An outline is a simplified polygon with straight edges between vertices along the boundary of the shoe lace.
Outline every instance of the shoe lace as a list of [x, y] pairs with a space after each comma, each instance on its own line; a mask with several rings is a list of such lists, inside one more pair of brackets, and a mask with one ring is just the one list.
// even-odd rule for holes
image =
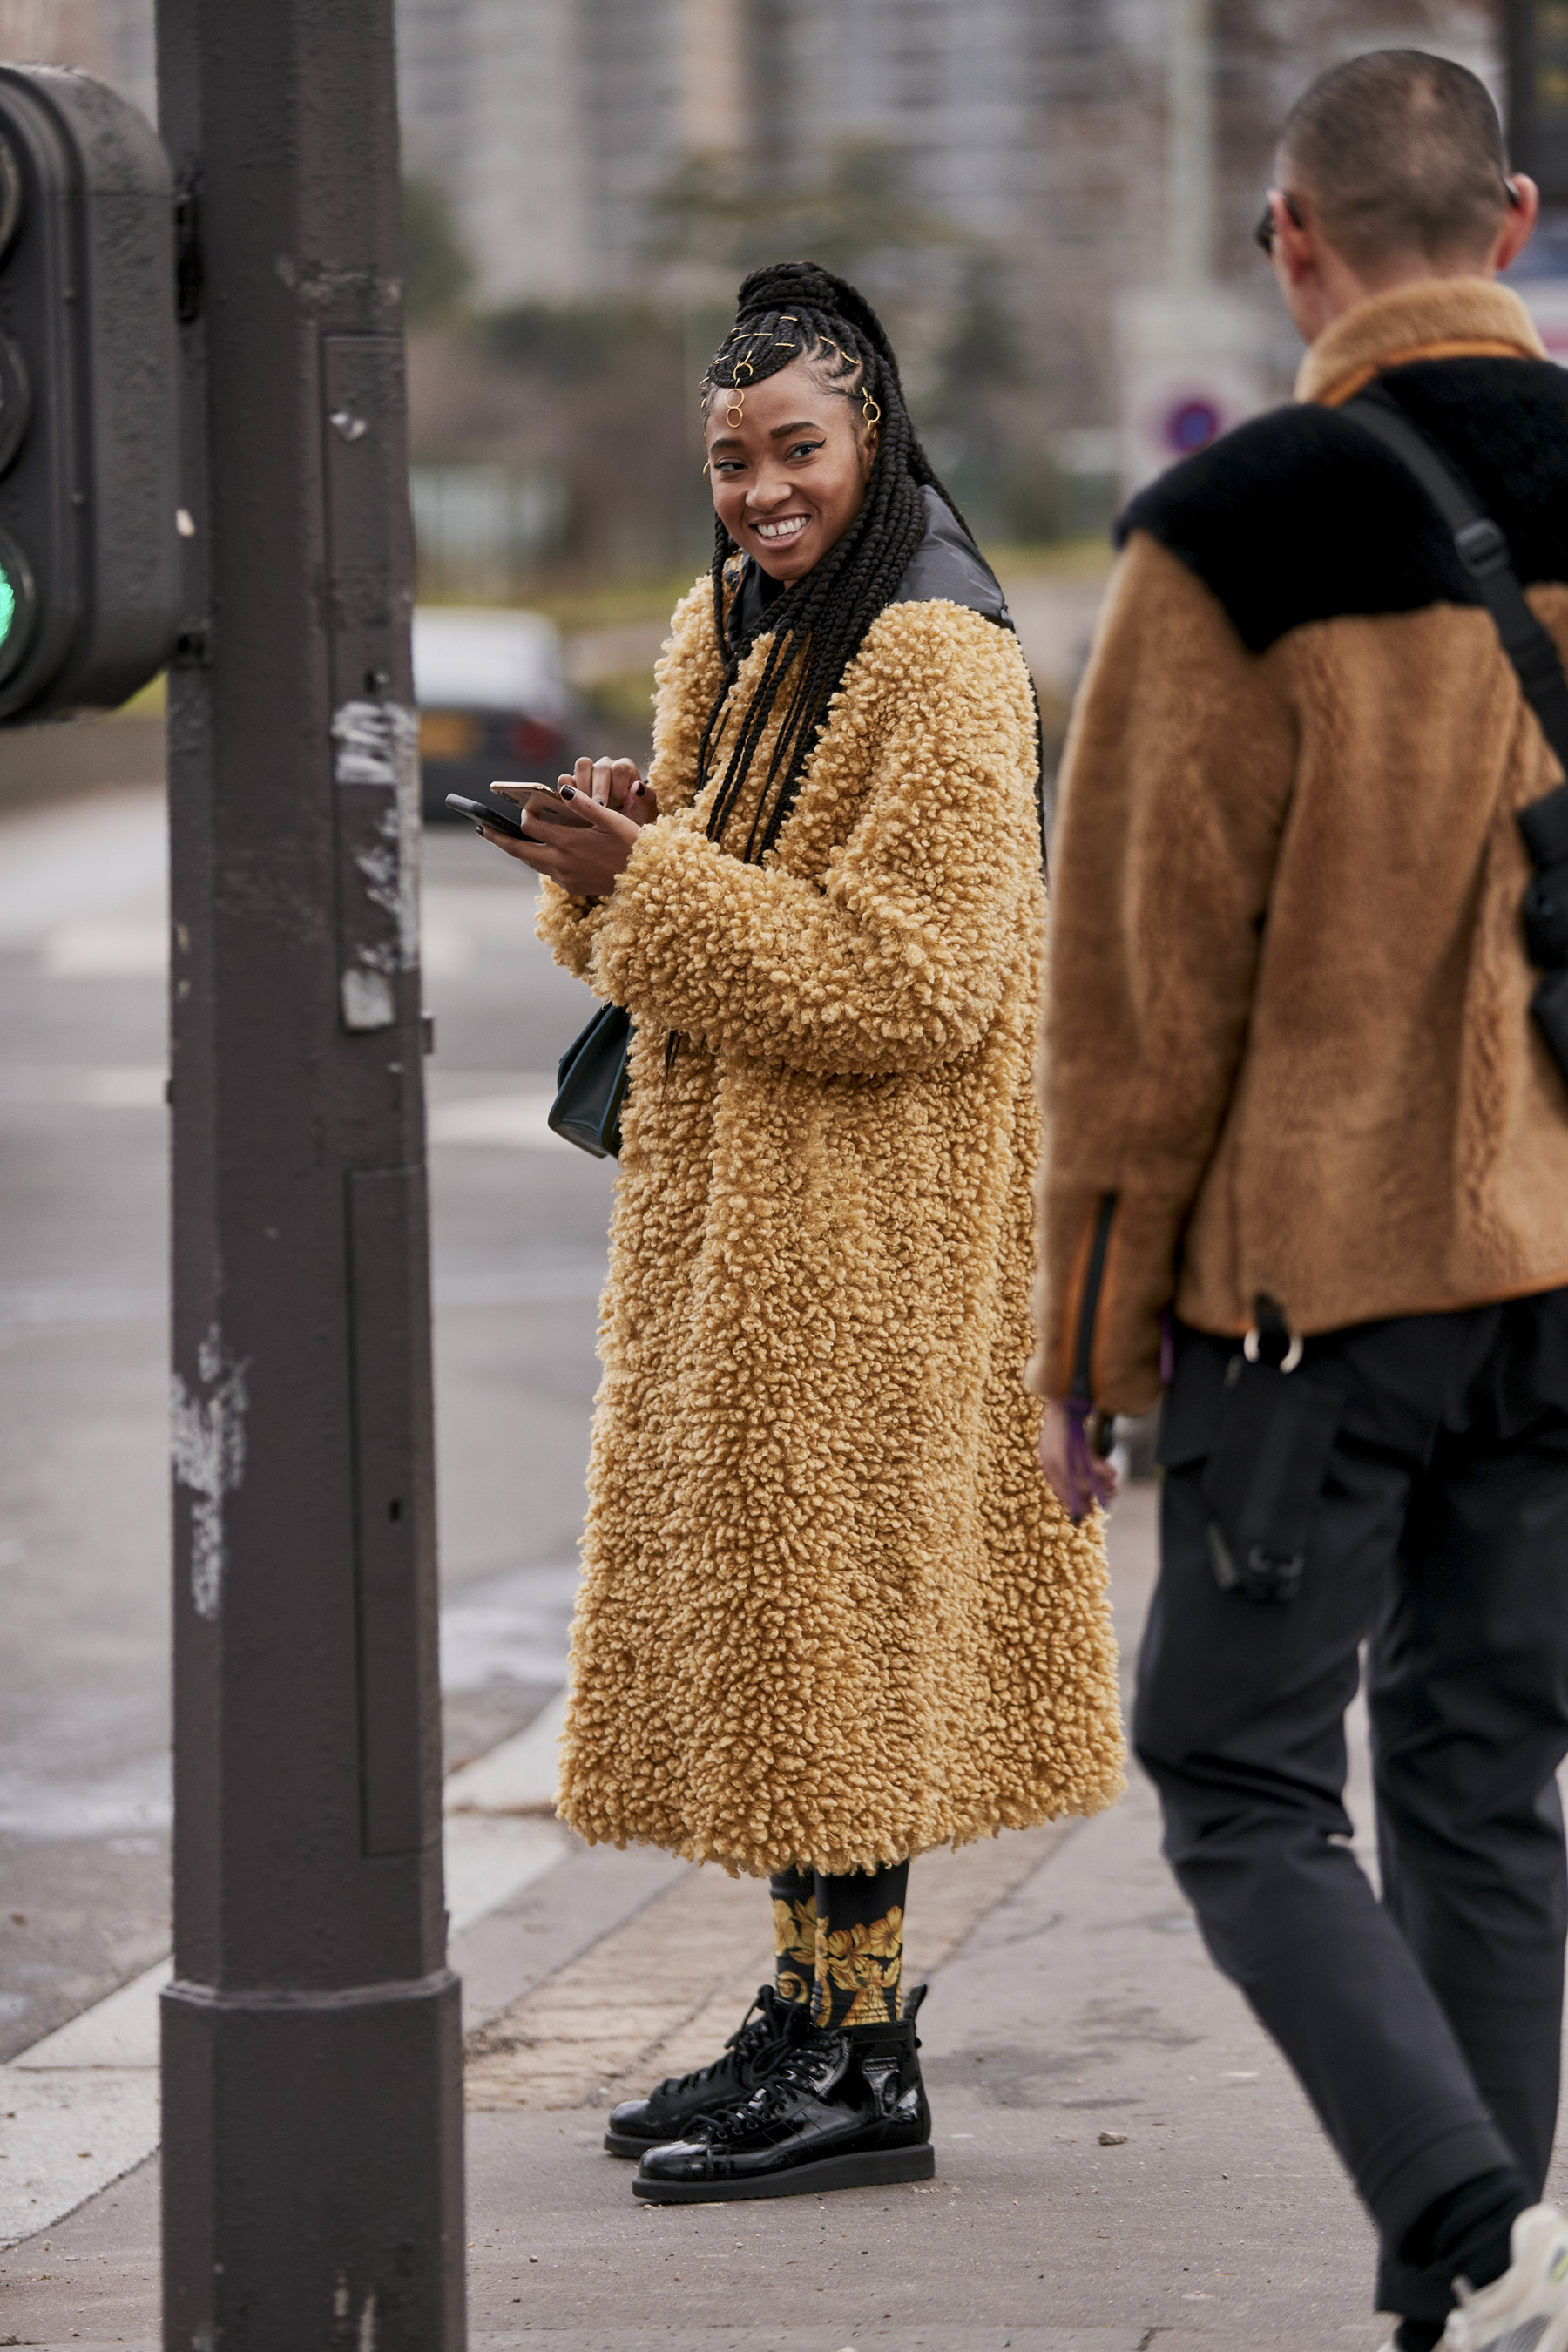
[[[784, 2001], [772, 1986], [763, 1986], [736, 2031], [727, 2040], [724, 2051], [743, 2053], [748, 2041], [757, 2045], [761, 2067], [768, 2064], [768, 2045], [776, 2042], [783, 2046], [793, 2005]], [[672, 2095], [696, 2089], [734, 2071], [727, 2054], [703, 2066], [666, 2081], [659, 2085], [660, 2095]]]
[[742, 2106], [700, 2114], [690, 2118], [690, 2128], [701, 2127], [711, 2139], [729, 2138], [778, 2115], [793, 2092], [809, 2088], [822, 2060], [825, 2036], [815, 2032], [799, 2040], [788, 2039], [764, 2053], [755, 2070], [755, 2087]]

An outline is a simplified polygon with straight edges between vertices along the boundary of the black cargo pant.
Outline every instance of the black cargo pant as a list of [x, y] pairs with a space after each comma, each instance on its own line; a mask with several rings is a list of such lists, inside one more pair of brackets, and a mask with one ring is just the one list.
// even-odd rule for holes
[[[1378, 2308], [1438, 2320], [1449, 2305], [1446, 2279], [1400, 2264], [1394, 2250], [1432, 2200], [1486, 2169], [1511, 2163], [1539, 2195], [1550, 2158], [1557, 2105], [1568, 1888], [1555, 1770], [1568, 1748], [1568, 1289], [1495, 1306], [1358, 1327], [1310, 1341], [1300, 1372], [1340, 1386], [1345, 1404], [1296, 1601], [1281, 1606], [1219, 1591], [1210, 1565], [1201, 1481], [1235, 1342], [1181, 1329], [1163, 1428], [1162, 1570], [1140, 1657], [1134, 1742], [1163, 1802], [1166, 1850], [1216, 1964], [1241, 1990], [1295, 2070], [1381, 2231]], [[1344, 1719], [1366, 1643], [1382, 1903], [1346, 1845]]]

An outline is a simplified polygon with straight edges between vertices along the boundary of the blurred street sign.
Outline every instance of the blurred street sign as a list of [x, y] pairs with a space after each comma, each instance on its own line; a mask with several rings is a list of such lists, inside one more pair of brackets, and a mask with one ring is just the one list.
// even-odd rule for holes
[[1129, 496], [1172, 465], [1194, 455], [1265, 404], [1265, 381], [1260, 359], [1266, 328], [1252, 306], [1217, 288], [1204, 286], [1173, 290], [1152, 289], [1123, 294], [1118, 304], [1119, 454], [1122, 492]]
[[1568, 205], [1568, 0], [1506, 0], [1509, 96], [1509, 144], [1512, 165], [1537, 180], [1547, 205]]

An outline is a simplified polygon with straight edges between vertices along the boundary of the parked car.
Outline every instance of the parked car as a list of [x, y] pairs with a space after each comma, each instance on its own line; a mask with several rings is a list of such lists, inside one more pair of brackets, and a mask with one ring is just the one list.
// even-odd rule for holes
[[553, 624], [537, 613], [433, 606], [416, 611], [413, 627], [414, 683], [419, 709], [423, 806], [426, 819], [447, 820], [445, 795], [452, 792], [483, 799], [492, 780], [552, 780], [566, 754], [570, 701], [562, 673], [560, 639]]

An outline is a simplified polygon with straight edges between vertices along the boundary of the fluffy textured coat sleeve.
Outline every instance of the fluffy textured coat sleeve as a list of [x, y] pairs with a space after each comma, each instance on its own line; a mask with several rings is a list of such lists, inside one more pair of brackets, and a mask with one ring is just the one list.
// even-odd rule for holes
[[[705, 835], [698, 809], [677, 809], [646, 832], [595, 925], [589, 971], [595, 986], [637, 1018], [691, 1035], [717, 1052], [739, 1051], [816, 1073], [872, 1074], [930, 1068], [972, 1051], [994, 1020], [1003, 975], [993, 944], [1036, 867], [1030, 749], [1011, 716], [1017, 642], [982, 617], [944, 603], [900, 607], [874, 625], [833, 712], [837, 741], [863, 761], [846, 774], [847, 837], [828, 848], [821, 877], [748, 863]], [[832, 824], [831, 799], [818, 818]]]
[[1246, 650], [1218, 603], [1182, 563], [1147, 534], [1135, 532], [1116, 566], [1065, 752], [1052, 861], [1052, 921], [1041, 1077], [1047, 1130], [1039, 1181], [1044, 1236], [1035, 1308], [1039, 1344], [1026, 1378], [1037, 1393], [1063, 1396], [1070, 1384], [1079, 1300], [1098, 1202], [1117, 1196], [1105, 1279], [1096, 1316], [1093, 1390], [1100, 1404], [1130, 1413], [1147, 1409], [1159, 1395], [1160, 1315], [1173, 1303], [1181, 1227], [1219, 1132], [1244, 1045], [1260, 933], [1293, 774], [1296, 723], [1273, 667]]

